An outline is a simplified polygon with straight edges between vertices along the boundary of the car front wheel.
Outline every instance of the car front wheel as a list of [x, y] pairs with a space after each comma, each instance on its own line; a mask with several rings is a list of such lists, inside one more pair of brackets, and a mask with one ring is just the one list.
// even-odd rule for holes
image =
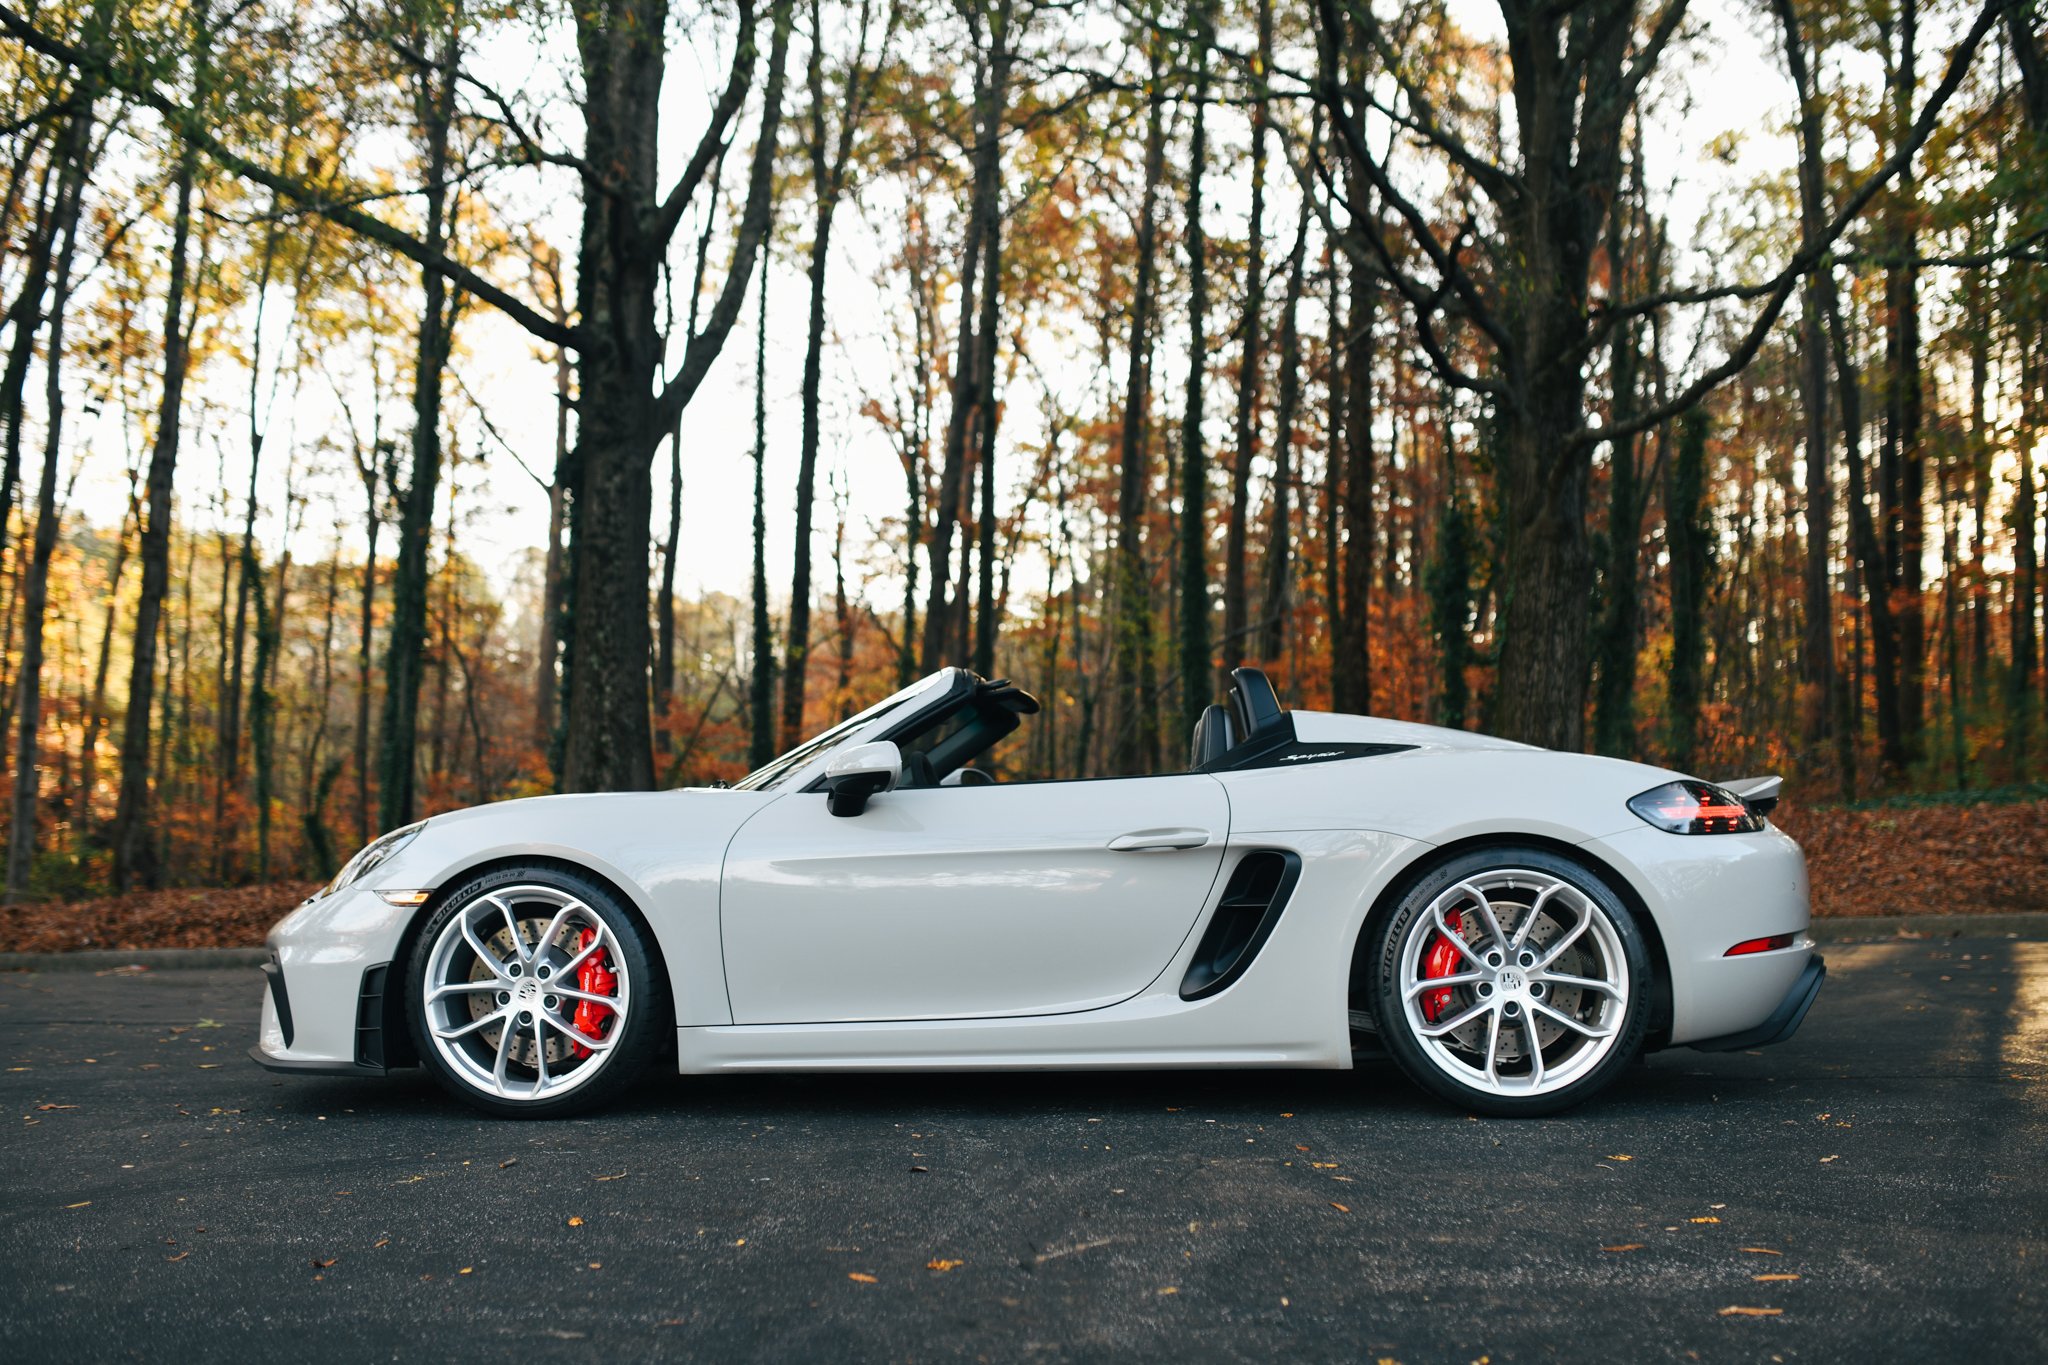
[[476, 1107], [505, 1117], [554, 1117], [593, 1108], [623, 1089], [653, 1052], [666, 1012], [666, 994], [634, 918], [608, 889], [564, 869], [538, 866], [488, 872], [455, 889], [432, 916], [415, 943], [409, 972], [412, 1024], [418, 1053], [447, 1090]]
[[1640, 1049], [1647, 1028], [1650, 960], [1633, 914], [1605, 881], [1575, 861], [1535, 848], [1494, 848], [1462, 855], [1423, 877], [1376, 927], [1371, 954], [1375, 1021], [1390, 1054], [1417, 1084], [1470, 1111], [1505, 1116], [1550, 1114], [1580, 1103], [1607, 1085]]

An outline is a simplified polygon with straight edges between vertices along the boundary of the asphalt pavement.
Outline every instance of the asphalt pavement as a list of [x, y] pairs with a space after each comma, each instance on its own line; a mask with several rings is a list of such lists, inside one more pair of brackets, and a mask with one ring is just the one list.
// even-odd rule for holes
[[254, 969], [0, 973], [0, 1355], [9, 1360], [603, 1359], [830, 1360], [1487, 1360], [2022, 1361], [2048, 1351], [2048, 943], [2002, 934], [1829, 946], [1830, 983], [1794, 1041], [1756, 1054], [1659, 1053], [1588, 1107], [1548, 1121], [1480, 1121], [1420, 1096], [1384, 1063], [1356, 1071], [700, 1078], [653, 1077], [604, 1115], [554, 1124], [490, 1121], [461, 1108], [415, 1071], [381, 1081], [272, 1076], [248, 1061], [261, 985]]

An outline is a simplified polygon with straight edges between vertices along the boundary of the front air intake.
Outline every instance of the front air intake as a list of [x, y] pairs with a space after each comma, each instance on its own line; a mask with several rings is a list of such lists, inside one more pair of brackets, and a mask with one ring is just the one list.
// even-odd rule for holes
[[1274, 927], [1300, 874], [1301, 858], [1291, 851], [1260, 849], [1245, 853], [1232, 871], [1222, 897], [1198, 945], [1178, 994], [1185, 1000], [1198, 1000], [1224, 990], [1247, 969]]

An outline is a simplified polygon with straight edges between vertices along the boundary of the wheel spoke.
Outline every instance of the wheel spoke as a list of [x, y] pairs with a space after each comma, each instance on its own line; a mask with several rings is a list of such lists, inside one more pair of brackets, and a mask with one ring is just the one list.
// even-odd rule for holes
[[1436, 1024], [1419, 1026], [1416, 1031], [1422, 1036], [1430, 1038], [1440, 1038], [1462, 1027], [1493, 1008], [1492, 1003], [1481, 1001], [1451, 1019], [1438, 1021]]
[[606, 946], [606, 931], [600, 926], [590, 943], [580, 948], [556, 973], [557, 979], [571, 975], [587, 960]]
[[580, 901], [570, 900], [559, 908], [538, 941], [535, 949], [541, 950], [552, 943], [569, 918], [575, 911], [583, 908]]
[[543, 1018], [552, 1026], [575, 1042], [595, 1052], [606, 1050], [613, 1046], [614, 1038], [584, 1033], [568, 1019], [555, 1012], [542, 1011], [538, 1017]]
[[1509, 948], [1510, 953], [1517, 952], [1523, 947], [1532, 928], [1549, 899], [1564, 887], [1561, 882], [1543, 889], [1528, 909], [1518, 925]]
[[1621, 986], [1605, 980], [1565, 974], [1542, 973], [1536, 978], [1547, 985], [1597, 991], [1618, 999], [1624, 995]]
[[508, 1017], [504, 1028], [500, 1035], [493, 1072], [493, 1081], [496, 1088], [501, 1095], [507, 1094], [507, 1069], [514, 1030], [512, 1020]]
[[1577, 1032], [1590, 1039], [1602, 1039], [1612, 1036], [1614, 1032], [1614, 1026], [1600, 1027], [1586, 1023], [1540, 1002], [1531, 1002], [1531, 1011], [1540, 1012], [1553, 1021]]
[[618, 1012], [623, 1013], [623, 1003], [618, 997], [593, 993], [552, 983], [549, 989], [549, 993], [570, 999], [604, 1006]]
[[459, 921], [463, 937], [478, 959], [497, 975], [503, 976], [503, 963], [490, 949], [488, 945], [477, 933], [468, 916], [464, 914]]
[[447, 983], [434, 988], [428, 995], [429, 1003], [454, 995], [472, 994], [480, 992], [494, 992], [502, 989], [501, 982], [497, 978], [485, 980]]
[[471, 1035], [491, 1024], [505, 1019], [508, 1011], [498, 1010], [462, 1025], [450, 1027], [434, 1026], [431, 1030], [437, 1038], [446, 1041], [454, 1041]]
[[1477, 904], [1485, 926], [1496, 944], [1505, 952], [1508, 948], [1508, 941], [1497, 919], [1487, 896], [1471, 886], [1470, 882], [1461, 882], [1455, 889], [1462, 891], [1474, 898]]
[[1542, 1052], [1542, 1046], [1535, 1023], [1534, 1010], [1523, 1016], [1521, 1024], [1531, 1060], [1530, 1089], [1540, 1091], [1545, 1077], [1545, 1063]]
[[1475, 967], [1483, 968], [1485, 964], [1466, 942], [1462, 931], [1451, 927], [1446, 918], [1445, 909], [1440, 901], [1433, 909], [1434, 921], [1438, 929], [1448, 942], [1468, 961]]
[[1581, 937], [1592, 922], [1592, 911], [1588, 909], [1582, 911], [1576, 924], [1559, 940], [1550, 946], [1544, 957], [1538, 963], [1536, 968], [1540, 971], [1545, 970], [1562, 956]]
[[1499, 1043], [1502, 1023], [1501, 1012], [1497, 1008], [1492, 1011], [1489, 1022], [1486, 1049], [1485, 1077], [1489, 1084], [1498, 1085], [1499, 1080], [1497, 1067]]
[[1485, 978], [1482, 973], [1466, 973], [1444, 977], [1424, 978], [1408, 988], [1403, 1000], [1412, 1000], [1426, 991], [1477, 983]]
[[537, 1076], [533, 1091], [537, 1094], [548, 1088], [549, 1080], [545, 1053], [546, 1049], [542, 1020], [544, 1012], [536, 1014], [533, 1025], [533, 1035]]
[[521, 935], [515, 913], [508, 903], [494, 895], [489, 895], [484, 898], [500, 911], [510, 933], [512, 950], [522, 963], [528, 961], [530, 957]]

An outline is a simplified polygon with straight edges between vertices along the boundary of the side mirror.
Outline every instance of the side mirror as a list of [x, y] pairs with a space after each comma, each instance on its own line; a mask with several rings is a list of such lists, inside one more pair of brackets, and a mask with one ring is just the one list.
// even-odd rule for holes
[[902, 760], [898, 746], [890, 741], [875, 741], [854, 747], [832, 760], [826, 770], [827, 804], [831, 814], [844, 817], [856, 816], [862, 813], [871, 797], [895, 789], [901, 780]]

